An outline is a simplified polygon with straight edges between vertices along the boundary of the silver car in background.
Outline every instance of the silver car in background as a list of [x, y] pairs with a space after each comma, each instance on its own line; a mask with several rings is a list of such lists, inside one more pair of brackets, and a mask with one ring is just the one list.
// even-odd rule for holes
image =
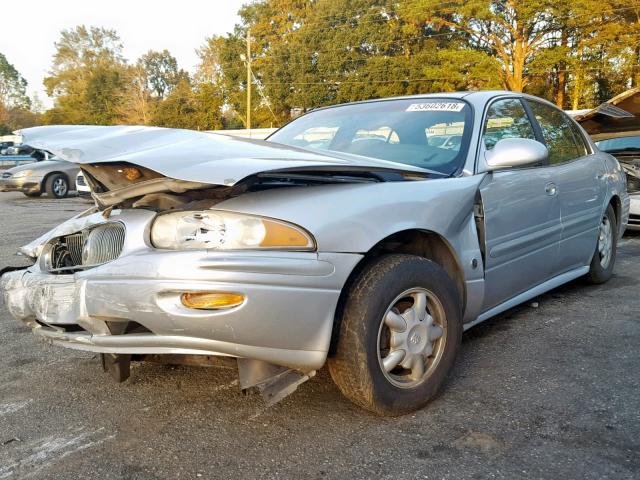
[[[200, 355], [237, 359], [240, 389], [258, 389], [269, 403], [284, 397], [328, 362], [330, 374], [344, 395], [362, 407], [382, 415], [399, 415], [420, 408], [436, 395], [452, 367], [465, 329], [573, 279], [584, 277], [594, 283], [606, 282], [613, 274], [617, 243], [628, 221], [629, 204], [624, 173], [616, 159], [598, 149], [578, 125], [550, 103], [530, 96], [501, 91], [425, 95], [354, 103], [316, 110], [293, 121], [263, 141], [245, 140], [198, 132], [144, 127], [43, 127], [21, 131], [27, 141], [79, 164], [97, 205], [21, 249], [35, 264], [28, 268], [5, 268], [0, 283], [9, 312], [42, 337], [57, 345], [101, 353], [105, 369], [121, 380], [126, 379], [130, 360]], [[460, 138], [442, 149], [440, 138]]]
[[80, 169], [78, 165], [58, 158], [49, 158], [47, 153], [47, 159], [19, 165], [0, 172], [0, 191], [18, 191], [29, 197], [38, 197], [45, 193], [50, 197], [57, 198], [66, 198], [71, 190], [75, 190], [75, 184], [76, 176]]

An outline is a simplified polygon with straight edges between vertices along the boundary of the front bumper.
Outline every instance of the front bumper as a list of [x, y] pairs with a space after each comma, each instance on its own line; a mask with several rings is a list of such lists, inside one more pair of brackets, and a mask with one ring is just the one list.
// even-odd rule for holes
[[27, 193], [37, 193], [41, 191], [42, 178], [28, 176], [26, 177], [17, 177], [0, 178], [0, 191], [6, 192], [13, 191], [17, 191]]
[[[40, 269], [39, 262], [26, 269], [5, 273], [0, 279], [5, 304], [12, 315], [32, 328], [34, 333], [56, 344], [71, 348], [104, 353], [129, 354], [186, 354], [223, 355], [254, 359], [307, 371], [322, 367], [328, 351], [336, 306], [340, 293], [349, 275], [362, 256], [357, 254], [257, 251], [216, 252], [203, 250], [181, 251], [163, 251], [150, 247], [148, 241], [149, 226], [154, 216], [153, 212], [115, 210], [111, 219], [123, 222], [127, 229], [124, 248], [120, 257], [106, 264], [71, 274], [51, 274]], [[225, 310], [211, 311], [189, 309], [180, 302], [181, 292], [209, 291], [242, 293], [246, 299], [242, 305]], [[53, 231], [52, 235], [67, 234], [104, 220], [100, 213], [75, 218]]]
[[[349, 274], [361, 256], [353, 254], [279, 253], [227, 253], [199, 251], [165, 252], [149, 249], [89, 270], [69, 275], [53, 275], [39, 270], [37, 266], [7, 273], [0, 278], [6, 306], [12, 315], [32, 328], [34, 333], [62, 346], [96, 352], [130, 354], [187, 354], [224, 355], [255, 359], [302, 370], [321, 368], [327, 355], [338, 297]], [[227, 310], [209, 311], [188, 309], [181, 304], [180, 293], [197, 291], [240, 292], [247, 298], [242, 305]], [[144, 333], [111, 333], [124, 330], [129, 321], [143, 326]]]

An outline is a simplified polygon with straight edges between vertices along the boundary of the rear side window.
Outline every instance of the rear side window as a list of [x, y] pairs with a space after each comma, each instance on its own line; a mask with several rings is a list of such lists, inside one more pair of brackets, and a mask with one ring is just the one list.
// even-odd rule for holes
[[591, 151], [587, 144], [583, 134], [578, 126], [574, 121], [570, 121], [571, 126], [575, 137], [578, 150], [579, 156], [584, 156], [589, 155]]
[[519, 99], [506, 99], [499, 100], [490, 105], [488, 110], [483, 139], [487, 149], [492, 149], [498, 141], [508, 138], [516, 138], [535, 139], [535, 133], [524, 108]]
[[555, 164], [564, 163], [575, 159], [585, 154], [578, 147], [570, 119], [561, 111], [548, 105], [533, 101], [528, 102], [541, 128], [543, 137], [549, 151], [549, 164]]

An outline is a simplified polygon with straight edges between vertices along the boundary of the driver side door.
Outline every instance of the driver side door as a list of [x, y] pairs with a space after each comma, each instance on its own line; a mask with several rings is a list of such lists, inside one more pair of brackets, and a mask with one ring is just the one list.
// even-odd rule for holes
[[[484, 312], [551, 278], [558, 251], [561, 232], [560, 206], [552, 168], [545, 164], [505, 169], [488, 173], [480, 187], [484, 236], [485, 284]], [[484, 152], [491, 150], [498, 141], [507, 138], [526, 138], [540, 141], [540, 136], [520, 98], [505, 98], [494, 101], [489, 107], [485, 121], [483, 140]]]

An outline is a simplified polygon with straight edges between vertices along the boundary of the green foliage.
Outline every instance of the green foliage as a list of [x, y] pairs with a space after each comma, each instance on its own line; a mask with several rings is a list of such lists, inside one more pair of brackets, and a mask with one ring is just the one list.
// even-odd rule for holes
[[28, 109], [30, 105], [30, 101], [26, 94], [27, 81], [23, 78], [15, 68], [6, 58], [1, 52], [0, 55], [0, 104], [5, 108], [19, 108]]
[[151, 121], [152, 124], [165, 127], [201, 130], [210, 130], [222, 128], [221, 111], [223, 100], [213, 85], [202, 84], [193, 88], [188, 79], [181, 79], [166, 99], [159, 104]]
[[165, 98], [178, 83], [183, 79], [187, 78], [187, 73], [178, 69], [177, 60], [166, 49], [161, 52], [153, 51], [149, 51], [140, 58], [138, 62], [146, 72], [146, 76], [148, 89], [152, 92], [155, 97], [161, 100]]
[[8, 134], [17, 129], [35, 125], [39, 120], [39, 114], [31, 110], [32, 105], [30, 100], [26, 93], [27, 82], [16, 69], [6, 58], [1, 52], [0, 55], [0, 135]]
[[55, 44], [56, 49], [50, 74], [44, 81], [47, 93], [55, 99], [54, 108], [45, 113], [45, 121], [49, 123], [72, 124], [116, 124], [120, 118], [120, 105], [123, 100], [121, 93], [123, 88], [127, 70], [122, 54], [122, 45], [115, 31], [101, 28], [80, 26], [72, 30], [63, 30], [60, 41]]
[[[640, 7], [618, 0], [574, 0], [570, 3], [547, 0], [452, 0], [254, 0], [239, 9], [240, 22], [229, 35], [210, 37], [198, 50], [200, 63], [192, 79], [178, 67], [176, 59], [167, 51], [149, 51], [131, 66], [122, 58], [122, 43], [113, 30], [81, 27], [61, 33], [50, 76], [44, 81], [56, 104], [44, 115], [51, 123], [121, 123], [150, 124], [193, 129], [238, 128], [247, 124], [247, 59], [252, 64], [251, 113], [253, 127], [279, 126], [289, 120], [293, 112], [337, 103], [390, 96], [460, 90], [505, 89], [528, 92], [552, 100], [564, 108], [589, 108], [630, 87], [640, 85]], [[251, 40], [251, 58], [246, 58], [248, 32]]]

